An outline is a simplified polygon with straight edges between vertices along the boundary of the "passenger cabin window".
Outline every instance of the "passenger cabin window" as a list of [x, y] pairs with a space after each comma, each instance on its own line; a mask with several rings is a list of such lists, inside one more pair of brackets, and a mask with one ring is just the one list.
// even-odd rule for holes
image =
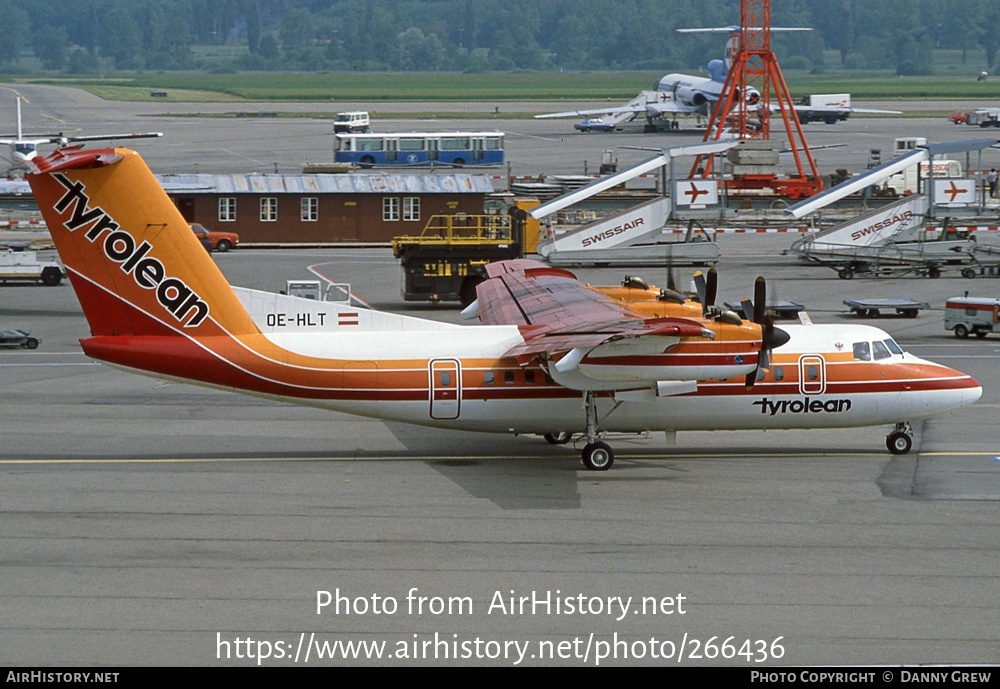
[[483, 379], [484, 385], [491, 386], [495, 383], [495, 377], [493, 372], [488, 371], [484, 373]]
[[872, 344], [875, 361], [891, 357], [891, 354], [887, 347], [880, 341], [874, 341]]
[[784, 375], [783, 372], [783, 368], [779, 366], [775, 366], [772, 370], [772, 375], [774, 380], [777, 381], [783, 380]]
[[535, 372], [530, 370], [525, 371], [525, 385], [535, 385]]
[[510, 386], [514, 385], [514, 371], [506, 371], [504, 374], [504, 381], [505, 385]]
[[819, 370], [817, 366], [813, 365], [806, 366], [806, 378], [810, 381], [814, 381], [819, 379]]
[[870, 346], [868, 342], [859, 342], [853, 344], [854, 359], [862, 361], [871, 361]]
[[449, 372], [440, 372], [440, 384], [443, 388], [451, 385], [451, 376]]

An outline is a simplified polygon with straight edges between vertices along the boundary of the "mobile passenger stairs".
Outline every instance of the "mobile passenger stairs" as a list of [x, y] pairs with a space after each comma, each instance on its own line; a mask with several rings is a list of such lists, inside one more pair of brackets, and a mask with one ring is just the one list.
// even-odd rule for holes
[[[890, 204], [867, 212], [794, 243], [789, 251], [798, 253], [802, 261], [835, 269], [840, 278], [849, 279], [857, 275], [872, 277], [890, 277], [908, 275], [937, 278], [949, 267], [958, 267], [964, 277], [974, 277], [978, 267], [986, 274], [977, 256], [991, 253], [990, 249], [979, 246], [967, 232], [955, 232], [949, 228], [949, 217], [940, 222], [935, 218], [935, 208], [946, 193], [961, 202], [940, 204], [968, 209], [980, 202], [973, 180], [932, 178], [923, 181], [926, 192], [910, 195]], [[929, 160], [932, 170], [934, 155], [982, 150], [996, 143], [988, 138], [938, 144], [923, 145], [787, 209], [795, 218], [802, 218], [850, 194], [861, 191], [899, 172]]]
[[938, 278], [947, 267], [967, 265], [975, 261], [976, 242], [965, 234], [946, 231], [948, 219], [943, 220], [941, 232], [926, 226], [925, 219], [930, 203], [925, 195], [914, 195], [868, 212], [794, 243], [789, 251], [797, 252], [802, 261], [833, 268], [841, 279], [852, 279], [855, 275], [869, 277], [891, 277], [909, 275]]
[[[669, 166], [670, 193], [604, 218], [558, 233], [549, 224], [535, 251], [552, 266], [640, 266], [644, 265], [713, 266], [720, 258], [718, 246], [699, 223], [700, 218], [718, 218], [719, 185], [717, 180], [699, 178], [674, 181], [674, 158], [682, 156], [712, 155], [723, 152], [737, 145], [736, 141], [691, 144], [665, 149], [658, 155], [629, 169], [604, 177], [534, 208], [528, 215], [537, 220], [543, 220], [572, 205], [648, 172]], [[686, 221], [688, 226], [667, 224], [672, 221]]]

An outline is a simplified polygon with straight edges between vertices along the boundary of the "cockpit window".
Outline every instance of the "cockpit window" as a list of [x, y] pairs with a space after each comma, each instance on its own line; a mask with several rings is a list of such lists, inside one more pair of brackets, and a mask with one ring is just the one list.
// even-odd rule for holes
[[888, 339], [883, 342], [889, 350], [894, 354], [899, 355], [903, 355], [903, 350], [895, 343], [893, 339]]
[[875, 360], [879, 360], [891, 357], [891, 354], [887, 347], [880, 341], [874, 341], [872, 344], [873, 347], [874, 357]]
[[853, 352], [855, 360], [867, 361], [871, 361], [870, 347], [868, 342], [858, 342], [853, 344]]

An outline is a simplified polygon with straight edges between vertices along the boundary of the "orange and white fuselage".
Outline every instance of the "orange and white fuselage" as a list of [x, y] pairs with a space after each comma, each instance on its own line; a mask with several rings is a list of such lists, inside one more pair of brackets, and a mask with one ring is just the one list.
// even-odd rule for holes
[[[493, 432], [542, 433], [582, 431], [581, 391], [594, 391], [601, 431], [622, 431], [850, 427], [914, 421], [976, 402], [982, 392], [978, 382], [961, 372], [900, 352], [885, 332], [866, 326], [783, 326], [791, 340], [772, 352], [769, 371], [748, 391], [743, 376], [756, 369], [760, 329], [744, 338], [685, 338], [682, 346], [658, 347], [658, 335], [637, 340], [645, 344], [618, 357], [612, 343], [591, 350], [568, 375], [555, 370], [557, 358], [537, 357], [527, 362], [505, 354], [525, 342], [524, 331], [517, 325], [458, 326], [325, 302], [230, 287], [138, 155], [125, 149], [59, 152], [39, 161], [29, 180], [94, 334], [81, 342], [85, 353], [99, 360], [158, 376], [338, 411], [429, 426]], [[584, 384], [577, 385], [571, 376], [584, 376]], [[855, 353], [868, 350], [868, 360]]]

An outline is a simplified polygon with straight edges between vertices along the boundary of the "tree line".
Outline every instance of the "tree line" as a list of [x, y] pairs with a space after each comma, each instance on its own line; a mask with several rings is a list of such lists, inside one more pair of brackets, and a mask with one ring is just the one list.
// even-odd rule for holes
[[[10, 73], [40, 65], [43, 70], [79, 74], [110, 70], [268, 70], [461, 71], [470, 72], [532, 70], [698, 69], [722, 53], [724, 39], [718, 35], [681, 35], [674, 29], [733, 25], [739, 22], [738, 0], [378, 0], [35, 0], [31, 3], [0, 0], [0, 10], [9, 27], [0, 36], [0, 68]], [[901, 74], [933, 74], [935, 50], [952, 49], [974, 54], [980, 63], [969, 68], [991, 69], [996, 63], [1000, 37], [1000, 4], [983, 0], [777, 0], [772, 9], [772, 25], [813, 27], [810, 33], [774, 34], [773, 41], [783, 67], [821, 72], [829, 67], [822, 58], [824, 51], [837, 51], [840, 67], [851, 69], [889, 69]]]

